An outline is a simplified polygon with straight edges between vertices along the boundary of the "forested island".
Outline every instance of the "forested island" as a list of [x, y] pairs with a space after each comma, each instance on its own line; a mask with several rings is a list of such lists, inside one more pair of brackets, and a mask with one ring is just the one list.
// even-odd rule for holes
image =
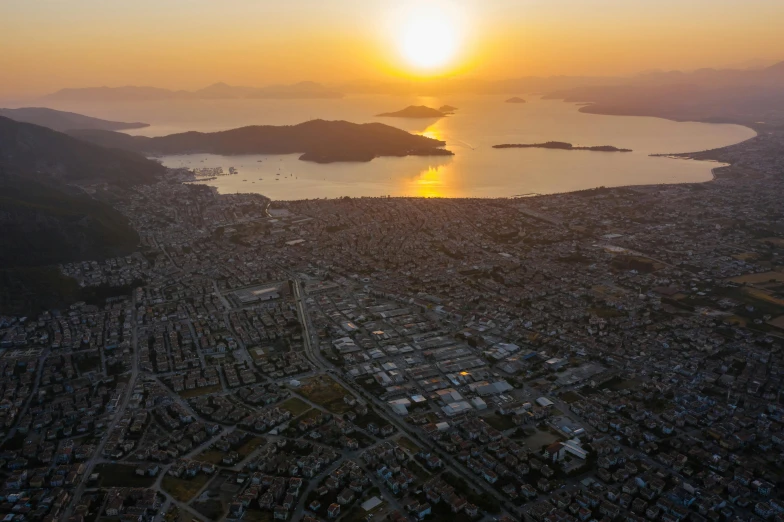
[[414, 106], [412, 105], [398, 111], [378, 114], [377, 117], [388, 117], [411, 118], [440, 118], [446, 116], [446, 113], [430, 107], [424, 106]]
[[541, 148], [563, 150], [577, 150], [601, 152], [632, 152], [632, 149], [625, 149], [612, 146], [592, 146], [588, 147], [584, 146], [575, 146], [570, 143], [553, 141], [549, 141], [551, 142], [528, 144], [502, 144], [492, 146], [497, 149], [516, 148]]
[[284, 154], [301, 153], [300, 160], [324, 163], [345, 161], [350, 162], [366, 162], [380, 156], [437, 156], [452, 155], [451, 151], [442, 148], [446, 142], [414, 134], [380, 123], [359, 124], [343, 121], [313, 120], [296, 125], [286, 126], [251, 126], [213, 133], [188, 132], [159, 137], [131, 136], [123, 133], [93, 130], [70, 131], [71, 136], [106, 147], [125, 150], [152, 156], [199, 153], [226, 155], [257, 154]]

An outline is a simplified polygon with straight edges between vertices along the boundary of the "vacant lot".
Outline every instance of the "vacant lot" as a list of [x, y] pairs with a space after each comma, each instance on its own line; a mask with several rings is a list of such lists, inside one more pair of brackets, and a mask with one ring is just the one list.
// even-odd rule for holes
[[210, 499], [203, 502], [194, 502], [192, 506], [194, 509], [206, 517], [215, 520], [221, 519], [226, 510], [221, 500], [215, 499]]
[[191, 398], [222, 391], [222, 386], [219, 384], [200, 388], [196, 388], [189, 390], [184, 390], [177, 393], [183, 398]]
[[403, 448], [414, 454], [418, 453], [421, 449], [415, 442], [404, 436], [402, 436], [397, 439], [397, 443]]
[[301, 387], [298, 392], [312, 402], [329, 410], [334, 413], [344, 413], [351, 408], [342, 400], [348, 393], [343, 387], [329, 377], [323, 376], [319, 376], [310, 380]]
[[577, 401], [581, 400], [581, 397], [576, 392], [572, 391], [568, 391], [560, 395], [560, 398], [565, 402], [570, 404]]
[[290, 426], [296, 427], [299, 422], [305, 420], [314, 418], [324, 412], [316, 408], [313, 408], [306, 411], [302, 414], [294, 419], [290, 422]]
[[136, 466], [120, 464], [98, 464], [95, 468], [95, 472], [100, 473], [100, 485], [105, 488], [114, 487], [149, 487], [155, 482], [156, 478], [147, 476], [140, 476], [135, 473]]
[[272, 512], [268, 511], [263, 511], [256, 509], [248, 509], [245, 513], [242, 518], [243, 522], [270, 522], [273, 520], [273, 516]]
[[534, 434], [523, 439], [527, 446], [535, 450], [545, 445], [548, 445], [559, 440], [560, 438], [550, 431], [544, 431], [537, 429]]
[[761, 242], [769, 244], [776, 247], [784, 247], [784, 238], [772, 237], [767, 237], [769, 238], [765, 238], [758, 240]]
[[738, 283], [757, 284], [773, 282], [784, 282], [784, 272], [774, 271], [760, 273], [748, 274], [732, 278], [729, 280]]
[[173, 497], [180, 502], [188, 502], [206, 485], [210, 477], [204, 474], [199, 474], [194, 477], [189, 479], [179, 478], [170, 475], [166, 475], [162, 480], [162, 488]]
[[299, 398], [295, 397], [291, 397], [280, 405], [281, 409], [287, 410], [291, 413], [294, 418], [300, 415], [310, 409], [310, 406], [305, 402]]
[[769, 321], [768, 325], [769, 324], [777, 328], [784, 329], [784, 316], [779, 316]]
[[261, 437], [251, 437], [236, 450], [240, 457], [244, 459], [260, 446], [264, 444], [265, 440]]
[[503, 416], [495, 414], [492, 414], [482, 418], [488, 423], [488, 424], [497, 430], [502, 431], [514, 428], [515, 426], [511, 416]]
[[220, 451], [211, 449], [207, 449], [202, 453], [197, 456], [197, 460], [213, 464], [220, 464], [225, 454]]

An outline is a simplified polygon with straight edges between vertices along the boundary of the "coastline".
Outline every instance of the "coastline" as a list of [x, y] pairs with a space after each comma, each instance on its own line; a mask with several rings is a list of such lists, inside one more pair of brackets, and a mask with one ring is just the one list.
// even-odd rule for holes
[[[411, 163], [397, 163], [398, 157], [379, 158], [381, 166], [363, 170], [365, 177], [335, 175], [335, 170], [314, 171], [304, 167], [296, 167], [289, 163], [285, 170], [299, 172], [298, 190], [291, 185], [262, 183], [252, 186], [239, 183], [222, 183], [219, 189], [224, 193], [260, 193], [279, 201], [296, 201], [305, 198], [377, 197], [391, 194], [395, 197], [437, 197], [461, 199], [498, 199], [509, 198], [521, 193], [560, 194], [594, 189], [598, 187], [616, 188], [647, 187], [682, 184], [700, 184], [726, 177], [719, 168], [732, 166], [726, 163], [706, 165], [701, 161], [707, 159], [719, 160], [712, 151], [717, 151], [749, 141], [761, 134], [753, 127], [733, 123], [737, 130], [715, 131], [718, 136], [724, 135], [726, 139], [682, 141], [661, 140], [646, 148], [664, 150], [680, 146], [691, 148], [689, 152], [640, 154], [646, 156], [666, 156], [670, 159], [692, 158], [700, 164], [651, 167], [641, 162], [639, 171], [634, 161], [623, 161], [617, 169], [610, 160], [611, 175], [593, 175], [582, 169], [590, 169], [594, 162], [589, 159], [575, 160], [588, 167], [574, 166], [574, 161], [558, 162], [559, 166], [548, 170], [551, 178], [542, 178], [536, 162], [519, 169], [512, 164], [507, 187], [500, 181], [491, 186], [475, 182], [453, 186], [452, 178], [469, 174], [477, 162], [467, 151], [456, 152], [464, 160], [445, 169], [419, 167]], [[578, 103], [566, 102], [562, 99], [551, 99], [556, 103], [565, 103], [570, 106], [569, 113], [586, 112]], [[684, 122], [661, 116], [623, 114], [678, 123]], [[650, 123], [654, 129], [670, 128], [661, 124]], [[599, 160], [597, 172], [604, 172], [601, 168], [606, 162]], [[327, 188], [319, 195], [319, 189], [313, 188], [320, 184]], [[624, 128], [628, 124], [615, 122], [614, 126]], [[699, 127], [694, 131], [688, 128], [685, 132], [699, 134]], [[354, 169], [361, 162], [347, 168]], [[393, 182], [386, 182], [391, 174]], [[542, 183], [538, 179], [551, 179]], [[714, 131], [706, 130], [707, 136]], [[716, 123], [700, 121], [694, 123]], [[531, 101], [542, 97], [536, 96]]]

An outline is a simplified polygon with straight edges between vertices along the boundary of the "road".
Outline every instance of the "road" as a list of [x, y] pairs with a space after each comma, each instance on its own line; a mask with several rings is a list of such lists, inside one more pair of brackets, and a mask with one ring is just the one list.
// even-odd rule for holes
[[132, 301], [132, 347], [133, 351], [131, 376], [122, 393], [123, 395], [121, 403], [92, 456], [85, 463], [85, 471], [82, 475], [62, 518], [64, 520], [69, 519], [72, 515], [75, 507], [82, 496], [86, 487], [88, 478], [93, 472], [95, 465], [104, 460], [102, 457], [103, 451], [112, 433], [115, 429], [119, 421], [124, 415], [133, 392], [139, 373], [138, 326], [137, 321], [136, 292], [133, 292]]
[[294, 278], [294, 295], [300, 321], [303, 327], [303, 337], [306, 356], [317, 368], [321, 368], [330, 373], [332, 378], [356, 397], [374, 405], [378, 414], [402, 433], [418, 443], [422, 447], [437, 455], [455, 471], [458, 476], [476, 478], [469, 482], [482, 493], [492, 495], [509, 513], [520, 513], [519, 508], [515, 506], [505, 497], [482, 479], [475, 475], [450, 455], [437, 446], [429, 439], [420, 435], [416, 429], [408, 425], [397, 416], [388, 414], [387, 405], [363, 389], [347, 382], [337, 375], [333, 365], [322, 356], [319, 350], [313, 350], [313, 336], [304, 296], [298, 280]]

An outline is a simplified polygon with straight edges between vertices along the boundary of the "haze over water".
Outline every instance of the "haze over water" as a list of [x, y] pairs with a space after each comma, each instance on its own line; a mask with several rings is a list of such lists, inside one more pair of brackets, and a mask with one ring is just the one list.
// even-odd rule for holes
[[[608, 186], [709, 181], [717, 164], [649, 156], [658, 153], [693, 152], [722, 147], [754, 137], [755, 132], [743, 126], [676, 122], [657, 118], [580, 114], [578, 105], [526, 95], [527, 104], [504, 104], [505, 96], [450, 96], [435, 98], [409, 98], [389, 96], [371, 96], [324, 100], [210, 100], [92, 104], [57, 104], [55, 108], [116, 120], [149, 122], [152, 126], [130, 132], [152, 136], [192, 130], [209, 132], [251, 125], [297, 124], [312, 118], [341, 119], [358, 123], [380, 122], [446, 141], [454, 157], [379, 158], [367, 163], [336, 163], [325, 165], [299, 161], [297, 155], [218, 156], [206, 154], [162, 157], [163, 164], [170, 167], [236, 167], [240, 174], [220, 177], [206, 183], [218, 188], [221, 193], [256, 192], [278, 200], [350, 196], [503, 197], [534, 193], [553, 193]], [[504, 143], [537, 143], [547, 141], [562, 141], [585, 146], [610, 145], [634, 150], [630, 154], [536, 149], [492, 149], [492, 145]], [[422, 119], [376, 118], [374, 114], [397, 110], [412, 104], [436, 107], [447, 104], [460, 108], [455, 114], [438, 120]]]

